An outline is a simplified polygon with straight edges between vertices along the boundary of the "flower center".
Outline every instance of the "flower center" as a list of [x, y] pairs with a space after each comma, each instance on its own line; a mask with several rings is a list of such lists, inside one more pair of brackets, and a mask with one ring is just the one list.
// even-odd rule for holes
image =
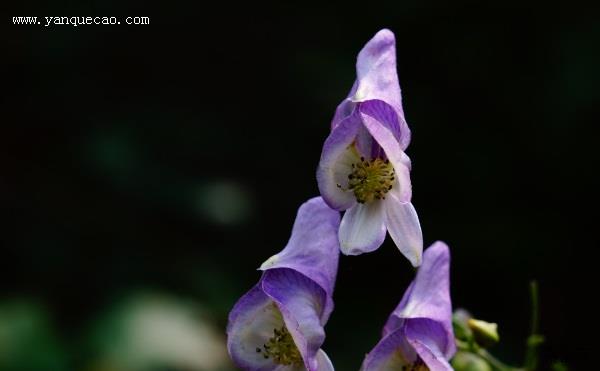
[[302, 365], [302, 358], [299, 351], [296, 346], [292, 337], [285, 326], [282, 326], [281, 328], [273, 330], [274, 334], [267, 342], [266, 344], [263, 344], [263, 349], [259, 348], [255, 348], [258, 353], [262, 352], [265, 359], [271, 358], [276, 364], [283, 365]]
[[359, 162], [352, 164], [352, 171], [348, 176], [348, 188], [354, 192], [357, 202], [362, 203], [371, 201], [374, 199], [385, 199], [385, 194], [392, 189], [395, 178], [395, 171], [388, 159], [384, 160], [379, 158], [369, 161], [361, 157]]
[[429, 371], [429, 369], [423, 362], [420, 358], [417, 361], [409, 365], [402, 366], [402, 371]]

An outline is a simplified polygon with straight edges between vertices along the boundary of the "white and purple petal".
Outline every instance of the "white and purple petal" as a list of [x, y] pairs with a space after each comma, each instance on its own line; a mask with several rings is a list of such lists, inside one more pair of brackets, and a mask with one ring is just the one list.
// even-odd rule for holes
[[390, 192], [385, 201], [385, 223], [388, 231], [395, 244], [400, 251], [411, 263], [414, 267], [418, 267], [421, 263], [422, 258], [423, 242], [422, 232], [416, 211], [411, 203], [403, 203], [398, 199], [396, 195]]
[[273, 329], [282, 327], [284, 323], [280, 311], [270, 298], [263, 292], [259, 284], [239, 299], [230, 313], [227, 330], [227, 343], [228, 351], [235, 364], [243, 370], [270, 371], [275, 369], [276, 365], [269, 359], [265, 359], [261, 353], [255, 350], [261, 348], [273, 334]]
[[317, 371], [334, 371], [334, 369], [333, 365], [331, 361], [325, 352], [324, 352], [321, 348], [317, 354]]
[[319, 164], [317, 170], [317, 181], [319, 190], [322, 197], [331, 208], [338, 210], [345, 210], [353, 206], [356, 202], [354, 194], [348, 190], [348, 176], [352, 171], [352, 163], [355, 163], [360, 156], [355, 149], [354, 143], [361, 126], [361, 119], [359, 115], [351, 115], [345, 119], [335, 128], [331, 132], [324, 144]]
[[385, 223], [385, 212], [384, 203], [380, 200], [364, 203], [358, 203], [346, 211], [342, 219], [339, 230], [340, 249], [346, 255], [357, 255], [373, 251], [380, 247], [385, 239], [386, 232]]
[[410, 160], [394, 136], [392, 131], [387, 123], [394, 120], [396, 116], [393, 110], [389, 105], [382, 101], [376, 100], [372, 100], [360, 104], [359, 113], [363, 125], [374, 139], [377, 145], [381, 147], [386, 157], [391, 163], [394, 168], [398, 182], [393, 190], [402, 202], [410, 202], [412, 194], [410, 178]]

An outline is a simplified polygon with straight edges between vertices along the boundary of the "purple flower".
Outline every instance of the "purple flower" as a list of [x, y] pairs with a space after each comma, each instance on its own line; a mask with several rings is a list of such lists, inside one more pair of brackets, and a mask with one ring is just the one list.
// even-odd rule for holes
[[291, 370], [326, 371], [334, 369], [327, 355], [320, 348], [325, 338], [324, 327], [333, 309], [332, 297], [339, 258], [339, 245], [337, 236], [340, 220], [339, 213], [329, 208], [320, 197], [309, 200], [300, 207], [288, 244], [282, 251], [265, 261], [260, 268], [263, 272], [260, 281], [236, 303], [230, 314], [227, 332], [229, 353], [237, 366], [244, 370], [276, 371]]
[[390, 316], [383, 330], [382, 338], [372, 351], [367, 355], [363, 363], [362, 371], [403, 370], [421, 370], [440, 371], [453, 370], [448, 361], [454, 355], [456, 348], [452, 325], [452, 311], [449, 290], [449, 274], [450, 256], [448, 247], [442, 242], [436, 242], [424, 252], [423, 264], [419, 269], [415, 279], [407, 289], [399, 305]]
[[340, 226], [339, 235], [342, 253], [349, 255], [355, 255], [376, 250], [383, 243], [387, 229], [399, 249], [415, 267], [420, 265], [422, 250], [422, 233], [416, 212], [411, 203], [410, 160], [404, 152], [410, 141], [410, 131], [405, 121], [401, 101], [401, 93], [396, 70], [395, 41], [393, 33], [385, 29], [378, 32], [359, 53], [356, 67], [357, 78], [348, 96], [337, 108], [332, 124], [332, 130], [324, 145], [317, 173], [318, 184], [322, 196], [329, 206], [337, 210], [346, 210]]

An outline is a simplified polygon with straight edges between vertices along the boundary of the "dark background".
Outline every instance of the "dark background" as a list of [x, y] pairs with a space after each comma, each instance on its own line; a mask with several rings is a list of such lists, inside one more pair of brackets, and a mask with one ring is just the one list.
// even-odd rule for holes
[[[404, 107], [414, 138], [407, 152], [413, 161], [413, 203], [419, 213], [427, 245], [441, 238], [452, 248], [452, 294], [455, 307], [465, 307], [479, 318], [498, 322], [502, 341], [492, 352], [513, 365], [521, 361], [529, 328], [528, 280], [537, 279], [540, 285], [542, 332], [547, 340], [542, 349], [542, 370], [558, 359], [576, 370], [591, 366], [597, 289], [592, 273], [597, 215], [591, 212], [598, 187], [597, 143], [600, 23], [591, 9], [538, 7], [532, 5], [485, 7], [468, 1], [439, 6], [399, 1], [311, 5], [296, 5], [165, 3], [161, 5], [73, 2], [18, 9], [2, 17], [8, 28], [3, 64], [0, 145], [0, 197], [2, 222], [0, 270], [0, 325], [24, 305], [43, 319], [44, 335], [22, 356], [0, 358], [6, 369], [93, 369], [100, 355], [91, 328], [102, 327], [116, 304], [139, 292], [158, 293], [173, 300], [200, 306], [217, 333], [222, 335], [230, 306], [259, 279], [258, 265], [285, 246], [298, 205], [318, 193], [314, 174], [334, 109], [353, 84], [355, 56], [376, 31], [385, 26], [395, 32]], [[359, 257], [342, 257], [335, 295], [336, 309], [328, 325], [325, 348], [339, 371], [357, 369], [364, 355], [377, 342], [381, 328], [413, 276], [411, 268], [389, 239], [379, 251]], [[15, 26], [9, 20], [14, 16], [150, 16], [150, 26]]]

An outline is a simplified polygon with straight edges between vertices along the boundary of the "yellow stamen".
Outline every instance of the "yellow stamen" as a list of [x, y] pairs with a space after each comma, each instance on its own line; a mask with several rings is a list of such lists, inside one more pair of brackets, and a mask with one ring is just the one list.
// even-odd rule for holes
[[394, 169], [389, 160], [384, 160], [379, 158], [369, 161], [361, 157], [360, 161], [352, 164], [352, 171], [348, 176], [348, 189], [353, 191], [358, 202], [361, 203], [369, 202], [375, 199], [385, 199], [385, 194], [392, 189], [395, 178], [395, 174]]
[[270, 358], [277, 364], [284, 365], [302, 365], [303, 363], [299, 350], [297, 348], [291, 335], [285, 326], [282, 326], [281, 328], [273, 330], [274, 334], [267, 342], [266, 344], [263, 344], [263, 349], [259, 348], [256, 349], [257, 352], [262, 352], [265, 359]]

